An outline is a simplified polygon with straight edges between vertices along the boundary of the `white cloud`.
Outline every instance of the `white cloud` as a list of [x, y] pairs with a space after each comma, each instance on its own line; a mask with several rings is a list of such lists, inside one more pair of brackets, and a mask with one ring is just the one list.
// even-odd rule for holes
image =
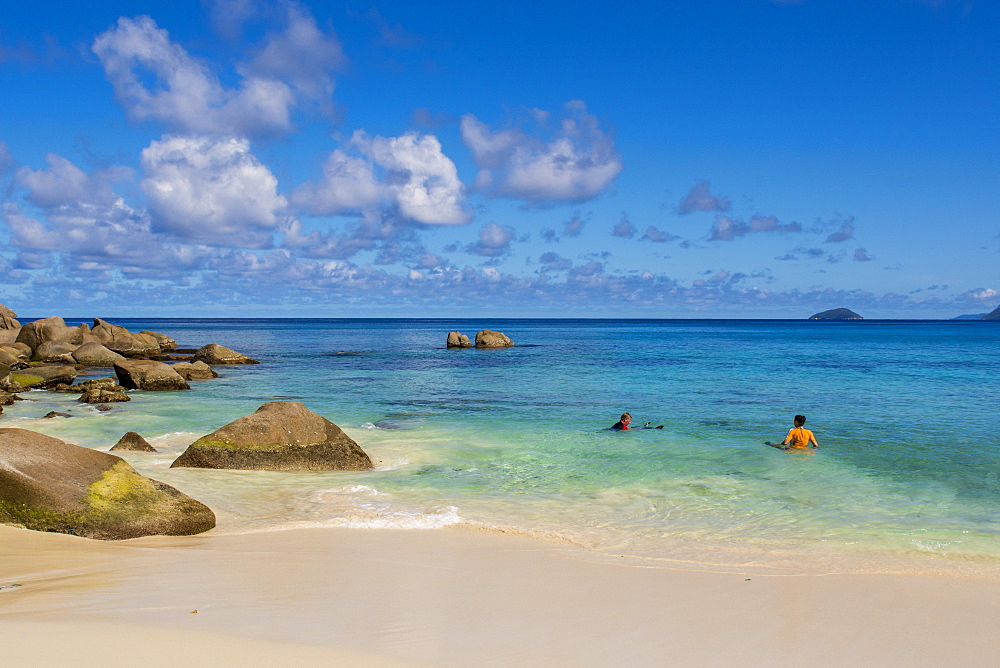
[[[470, 149], [481, 171], [476, 180], [476, 186], [498, 196], [519, 199], [538, 205], [561, 201], [582, 201], [594, 198], [606, 188], [623, 168], [612, 141], [600, 128], [596, 117], [588, 113], [583, 102], [576, 100], [567, 104], [557, 130], [544, 139], [517, 128], [494, 131], [470, 114], [463, 116], [460, 127], [463, 141]], [[543, 125], [549, 115], [537, 112], [531, 115], [533, 124]]]
[[232, 138], [216, 140], [204, 137], [167, 137], [159, 141], [153, 141], [140, 155], [146, 178], [141, 185], [149, 198], [154, 230], [167, 232], [183, 239], [214, 245], [242, 248], [264, 248], [271, 245], [271, 233], [281, 222], [279, 215], [287, 205], [285, 198], [277, 194], [277, 181], [273, 174], [251, 154], [247, 140]]
[[[282, 81], [254, 76], [244, 77], [239, 87], [234, 89], [224, 87], [208, 67], [170, 39], [169, 35], [147, 15], [134, 18], [120, 17], [117, 26], [97, 36], [92, 46], [128, 115], [135, 121], [158, 120], [177, 130], [187, 132], [253, 135], [285, 132], [291, 128], [290, 111], [294, 101], [293, 90]], [[148, 87], [144, 80], [150, 73], [156, 84]]]
[[731, 241], [751, 233], [767, 232], [784, 233], [798, 233], [802, 231], [801, 225], [796, 222], [781, 224], [775, 216], [754, 216], [747, 222], [736, 220], [728, 216], [717, 216], [715, 221], [710, 231], [710, 241]]
[[707, 181], [696, 184], [680, 202], [677, 209], [678, 214], [684, 215], [697, 211], [711, 211], [724, 212], [730, 209], [731, 203], [728, 198], [719, 196], [713, 196], [710, 192], [710, 183]]
[[491, 222], [482, 227], [476, 242], [465, 247], [467, 253], [490, 257], [499, 257], [509, 252], [511, 243], [516, 235], [516, 231], [508, 226], [502, 226]]
[[305, 212], [316, 215], [359, 214], [372, 219], [383, 205], [393, 207], [405, 219], [428, 225], [457, 225], [466, 223], [472, 218], [465, 197], [465, 190], [453, 163], [443, 152], [437, 137], [413, 132], [396, 137], [370, 137], [358, 130], [349, 142], [350, 147], [362, 155], [357, 158], [340, 149], [333, 150], [324, 166], [323, 180], [303, 184], [293, 193], [292, 202]]
[[347, 62], [340, 44], [332, 34], [326, 34], [319, 29], [314, 18], [301, 5], [289, 4], [287, 13], [288, 23], [283, 32], [270, 34], [266, 39], [265, 45], [244, 69], [250, 75], [266, 79], [288, 81], [306, 97], [320, 101], [323, 105], [328, 105], [334, 90], [334, 82], [329, 73], [341, 67]]
[[463, 224], [468, 222], [471, 216], [465, 207], [464, 188], [458, 177], [455, 165], [442, 151], [441, 145], [436, 137], [412, 132], [398, 137], [383, 138], [379, 136], [369, 139], [362, 133], [357, 133], [352, 141], [361, 151], [389, 173], [392, 178], [386, 179], [384, 184], [391, 192], [403, 215], [420, 223], [433, 224]]
[[364, 158], [350, 156], [338, 149], [332, 152], [323, 167], [323, 177], [322, 181], [303, 184], [291, 196], [292, 203], [300, 207], [308, 213], [319, 215], [330, 215], [363, 210], [377, 205], [384, 196], [382, 187], [375, 174], [373, 164]]

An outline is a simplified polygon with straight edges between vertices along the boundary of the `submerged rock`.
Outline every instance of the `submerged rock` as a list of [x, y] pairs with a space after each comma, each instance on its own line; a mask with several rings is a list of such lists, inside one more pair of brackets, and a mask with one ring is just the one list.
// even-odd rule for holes
[[489, 330], [482, 330], [477, 333], [475, 341], [475, 346], [481, 348], [500, 348], [514, 346], [513, 342], [504, 334], [500, 332]]
[[35, 530], [64, 533], [104, 540], [118, 540], [150, 535], [190, 535], [207, 531], [215, 526], [215, 514], [206, 506], [166, 484], [140, 475], [125, 461], [114, 455], [65, 443], [58, 439], [23, 429], [0, 429], [0, 522]]
[[447, 337], [446, 344], [447, 348], [461, 348], [472, 347], [472, 343], [468, 337], [460, 332], [455, 331], [449, 333]]
[[128, 389], [136, 389], [158, 391], [189, 390], [190, 386], [172, 367], [162, 362], [147, 360], [126, 360], [114, 365], [119, 384]]
[[372, 468], [371, 460], [363, 450], [334, 423], [308, 410], [302, 403], [294, 401], [277, 401], [263, 404], [255, 413], [240, 418], [197, 440], [173, 463], [171, 467], [265, 470], [364, 470]]
[[217, 344], [207, 344], [195, 352], [193, 360], [196, 362], [200, 361], [210, 365], [229, 365], [252, 364], [259, 364], [259, 362], [233, 350]]
[[157, 452], [155, 448], [138, 433], [130, 431], [124, 434], [114, 446], [110, 450], [114, 451], [117, 450], [136, 451], [149, 452]]

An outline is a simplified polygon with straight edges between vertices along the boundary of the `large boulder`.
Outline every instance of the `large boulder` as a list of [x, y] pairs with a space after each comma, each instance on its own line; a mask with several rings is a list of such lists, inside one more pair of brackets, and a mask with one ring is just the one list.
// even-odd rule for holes
[[171, 466], [226, 469], [272, 470], [366, 470], [372, 468], [371, 460], [365, 452], [334, 423], [308, 410], [302, 403], [293, 401], [267, 402], [252, 414], [242, 417], [195, 441]]
[[0, 347], [1, 349], [17, 357], [25, 362], [29, 361], [34, 349], [23, 343], [14, 342], [16, 343], [6, 344]]
[[150, 452], [157, 452], [155, 448], [138, 433], [130, 431], [124, 434], [114, 446], [109, 450], [113, 451], [120, 450]]
[[9, 380], [24, 387], [32, 387], [41, 388], [61, 383], [72, 384], [78, 372], [74, 366], [62, 365], [42, 365], [11, 371]]
[[136, 389], [158, 391], [189, 390], [190, 386], [171, 366], [161, 362], [149, 360], [126, 360], [113, 365], [119, 384], [128, 389]]
[[161, 351], [162, 350], [173, 349], [179, 347], [175, 340], [165, 334], [144, 330], [138, 333], [139, 334], [150, 338], [156, 341]]
[[0, 305], [0, 344], [11, 343], [15, 341], [21, 327], [21, 324], [16, 320], [17, 316], [13, 311], [1, 304]]
[[36, 350], [43, 342], [71, 342], [75, 338], [80, 338], [80, 328], [68, 327], [62, 317], [55, 316], [30, 322], [22, 326], [15, 342], [26, 344], [32, 350]]
[[125, 357], [109, 349], [100, 343], [96, 342], [91, 342], [82, 345], [72, 353], [74, 359], [81, 364], [97, 367], [112, 367], [117, 363], [124, 361]]
[[166, 484], [140, 475], [125, 461], [114, 455], [73, 445], [39, 433], [20, 429], [0, 429], [0, 522], [35, 530], [65, 533], [103, 540], [129, 539], [147, 535], [190, 535], [207, 531], [215, 526], [215, 515], [209, 508]]
[[500, 332], [489, 330], [482, 330], [477, 333], [475, 341], [475, 346], [479, 348], [498, 348], [509, 347], [515, 345], [507, 336]]
[[177, 373], [187, 381], [196, 380], [204, 380], [217, 378], [219, 374], [212, 369], [209, 365], [201, 361], [191, 363], [187, 362], [176, 363], [171, 366]]
[[78, 347], [74, 344], [62, 341], [44, 341], [36, 348], [32, 357], [32, 361], [41, 361], [50, 363], [71, 364], [77, 363], [72, 354]]
[[8, 366], [13, 369], [27, 367], [27, 363], [22, 360], [21, 358], [13, 354], [10, 350], [0, 346], [0, 363]]
[[468, 337], [460, 332], [455, 331], [449, 333], [447, 337], [446, 344], [447, 348], [462, 348], [471, 347], [472, 343]]
[[192, 361], [200, 361], [210, 365], [229, 365], [252, 364], [259, 364], [259, 362], [233, 350], [217, 344], [207, 344], [196, 351]]
[[142, 334], [132, 333], [124, 327], [112, 324], [98, 318], [94, 320], [94, 326], [91, 331], [98, 341], [107, 348], [126, 357], [144, 357], [159, 352], [160, 347], [155, 338]]

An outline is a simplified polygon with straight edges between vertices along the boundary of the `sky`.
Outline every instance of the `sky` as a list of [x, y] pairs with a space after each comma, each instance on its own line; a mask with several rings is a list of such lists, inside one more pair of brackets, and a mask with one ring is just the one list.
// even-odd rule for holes
[[992, 311], [1000, 300], [1000, 3], [986, 0], [692, 0], [631, 2], [377, 2], [214, 0], [66, 2], [40, 0], [5, 5], [0, 22], [0, 301], [23, 316], [321, 317], [802, 318], [825, 309], [847, 306], [867, 318], [942, 318]]

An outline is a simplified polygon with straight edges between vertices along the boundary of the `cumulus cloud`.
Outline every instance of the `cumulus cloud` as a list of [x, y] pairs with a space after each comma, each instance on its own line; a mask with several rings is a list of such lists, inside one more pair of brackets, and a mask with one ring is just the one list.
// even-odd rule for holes
[[15, 168], [16, 162], [9, 150], [8, 146], [4, 141], [0, 140], [0, 176], [4, 176]]
[[872, 261], [874, 258], [870, 256], [865, 248], [861, 247], [855, 250], [853, 256], [854, 261], [861, 262], [865, 262]]
[[455, 165], [443, 152], [439, 140], [434, 136], [410, 132], [398, 137], [385, 138], [380, 136], [369, 138], [362, 133], [356, 133], [352, 141], [363, 153], [386, 171], [385, 188], [390, 192], [402, 215], [420, 223], [453, 225], [467, 223], [471, 217], [465, 205], [464, 186], [458, 177]]
[[477, 187], [495, 196], [519, 199], [533, 205], [543, 205], [557, 202], [590, 200], [603, 192], [623, 168], [611, 138], [600, 128], [596, 117], [588, 113], [583, 102], [575, 99], [565, 106], [557, 130], [543, 133], [549, 115], [537, 110], [529, 116], [527, 130], [517, 127], [494, 131], [471, 114], [463, 115], [460, 125], [462, 139], [472, 152], [480, 171], [476, 180]]
[[853, 239], [853, 236], [855, 228], [854, 219], [852, 218], [841, 222], [840, 229], [836, 232], [830, 234], [826, 239], [826, 243], [841, 243]]
[[465, 249], [467, 253], [488, 257], [499, 257], [507, 254], [510, 250], [510, 245], [516, 235], [516, 231], [508, 226], [501, 226], [492, 222], [483, 226], [475, 243], [467, 245]]
[[575, 214], [563, 224], [563, 230], [566, 235], [570, 237], [576, 237], [580, 236], [586, 223], [586, 222], [579, 214]]
[[619, 222], [612, 228], [612, 236], [624, 238], [632, 238], [636, 235], [636, 230], [627, 215], [623, 211]]
[[314, 18], [301, 6], [291, 3], [287, 8], [287, 25], [282, 32], [273, 32], [268, 35], [262, 48], [242, 70], [253, 78], [290, 82], [302, 95], [328, 106], [334, 90], [334, 82], [330, 73], [343, 67], [346, 62], [340, 43], [332, 34], [325, 33], [319, 29]]
[[640, 240], [644, 240], [656, 243], [665, 243], [679, 239], [680, 237], [659, 229], [654, 226], [648, 226]]
[[568, 259], [562, 257], [556, 253], [552, 252], [546, 252], [539, 257], [540, 271], [547, 272], [566, 271], [572, 267], [572, 262]]
[[458, 177], [455, 165], [443, 152], [440, 142], [432, 135], [408, 133], [398, 137], [369, 137], [359, 130], [354, 135], [346, 147], [356, 155], [340, 149], [333, 150], [324, 166], [322, 180], [303, 184], [292, 194], [292, 202], [304, 212], [315, 215], [371, 215], [373, 211], [388, 206], [395, 209], [404, 218], [426, 225], [457, 225], [467, 223], [472, 217], [466, 202], [464, 186]]
[[271, 36], [253, 60], [239, 70], [240, 82], [236, 88], [225, 87], [207, 65], [173, 42], [166, 30], [160, 29], [150, 16], [120, 17], [116, 26], [96, 37], [92, 47], [127, 114], [134, 121], [154, 120], [164, 123], [173, 130], [188, 133], [210, 133], [249, 136], [268, 135], [290, 131], [292, 110], [300, 97], [314, 98], [325, 103], [334, 86], [328, 71], [344, 62], [339, 45], [334, 38], [317, 30], [314, 20], [294, 5], [289, 5], [287, 31]]
[[725, 197], [710, 195], [710, 182], [704, 181], [695, 185], [680, 202], [677, 208], [678, 214], [685, 215], [694, 212], [706, 212], [710, 211], [721, 212], [729, 211], [731, 204], [730, 200]]
[[250, 151], [249, 144], [245, 139], [170, 136], [152, 143], [141, 152], [141, 163], [146, 176], [141, 185], [149, 200], [154, 230], [171, 234], [183, 239], [207, 244], [240, 248], [266, 248], [272, 244], [272, 233], [281, 221], [280, 215], [287, 205], [285, 198], [277, 194], [277, 180], [267, 167], [258, 161]]
[[728, 216], [717, 216], [715, 221], [710, 231], [710, 241], [731, 241], [749, 234], [763, 232], [788, 233], [798, 233], [802, 231], [801, 225], [796, 222], [781, 224], [775, 216], [754, 216], [747, 222], [736, 220]]

